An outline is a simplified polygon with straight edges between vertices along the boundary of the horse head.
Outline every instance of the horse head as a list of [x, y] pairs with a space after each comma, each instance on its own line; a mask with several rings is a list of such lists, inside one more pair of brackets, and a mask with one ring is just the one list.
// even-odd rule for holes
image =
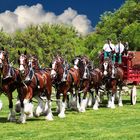
[[19, 57], [18, 61], [20, 74], [23, 76], [23, 75], [27, 74], [28, 64], [28, 59], [26, 50], [25, 52], [21, 54], [19, 50], [18, 52]]
[[51, 65], [51, 76], [52, 78], [56, 78], [56, 75], [62, 75], [63, 73], [63, 59], [62, 59], [59, 57], [60, 58], [56, 57], [55, 57], [52, 62]]
[[89, 72], [91, 68], [91, 62], [86, 56], [82, 56], [84, 57], [81, 57], [82, 67], [81, 67], [83, 71], [83, 79], [88, 79], [89, 77], [90, 72]]
[[29, 67], [31, 68], [32, 67], [34, 69], [39, 69], [39, 64], [37, 56], [33, 55], [32, 55], [29, 60]]
[[63, 72], [62, 81], [65, 82], [67, 78], [68, 72], [68, 71], [70, 68], [70, 66], [67, 61], [64, 61], [63, 64]]
[[3, 47], [0, 51], [0, 69], [2, 70], [5, 63], [8, 63], [7, 51], [3, 50], [5, 49]]
[[115, 78], [115, 64], [113, 63], [112, 62], [108, 57], [107, 59], [105, 59], [102, 65], [103, 73], [104, 77], [110, 76], [111, 78]]

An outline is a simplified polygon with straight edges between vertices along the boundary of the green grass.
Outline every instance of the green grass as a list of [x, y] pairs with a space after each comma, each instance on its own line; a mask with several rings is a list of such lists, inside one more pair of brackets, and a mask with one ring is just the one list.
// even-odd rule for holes
[[[86, 112], [84, 113], [78, 113], [74, 111], [67, 111], [66, 114], [66, 118], [62, 119], [58, 118], [56, 114], [54, 117], [54, 121], [50, 122], [45, 120], [43, 116], [38, 118], [36, 118], [28, 119], [26, 124], [19, 124], [8, 122], [7, 121], [7, 116], [9, 112], [8, 109], [8, 102], [7, 97], [3, 96], [2, 94], [1, 98], [4, 104], [2, 111], [0, 113], [0, 139], [3, 140], [50, 140], [105, 140], [139, 140], [140, 138], [140, 96], [138, 96], [138, 101], [136, 105], [134, 106], [130, 105], [130, 100], [128, 96], [123, 96], [124, 106], [122, 107], [117, 107], [114, 110], [103, 107], [101, 108], [97, 111], [92, 110], [92, 108], [88, 108]], [[54, 107], [53, 112], [55, 112], [54, 110], [55, 108]], [[17, 115], [18, 119], [19, 115]]]

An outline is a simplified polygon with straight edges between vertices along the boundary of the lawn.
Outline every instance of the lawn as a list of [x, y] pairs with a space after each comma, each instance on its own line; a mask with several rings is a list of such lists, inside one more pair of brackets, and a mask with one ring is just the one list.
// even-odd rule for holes
[[[50, 121], [45, 121], [44, 117], [35, 118], [28, 119], [26, 124], [19, 124], [8, 122], [7, 123], [8, 107], [8, 102], [7, 98], [3, 95], [2, 94], [1, 98], [4, 104], [2, 111], [0, 113], [0, 139], [3, 140], [50, 140], [105, 140], [139, 140], [140, 138], [140, 91], [137, 97], [137, 104], [134, 106], [130, 105], [130, 97], [126, 96], [123, 96], [123, 101], [124, 105], [125, 106], [121, 107], [116, 106], [116, 109], [109, 109], [105, 107], [101, 107], [98, 111], [91, 110], [93, 109], [89, 107], [85, 113], [80, 113], [73, 111], [67, 111], [66, 116], [66, 118], [62, 119], [58, 118], [56, 114], [55, 113], [55, 106], [53, 109], [54, 117], [54, 121], [48, 122]], [[18, 119], [19, 115], [17, 115]]]

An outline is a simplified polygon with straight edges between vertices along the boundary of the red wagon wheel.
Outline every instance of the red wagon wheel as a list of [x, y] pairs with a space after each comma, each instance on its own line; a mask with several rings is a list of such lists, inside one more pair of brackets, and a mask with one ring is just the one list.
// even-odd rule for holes
[[137, 91], [136, 86], [133, 86], [131, 90], [131, 104], [134, 105], [136, 104], [137, 96]]

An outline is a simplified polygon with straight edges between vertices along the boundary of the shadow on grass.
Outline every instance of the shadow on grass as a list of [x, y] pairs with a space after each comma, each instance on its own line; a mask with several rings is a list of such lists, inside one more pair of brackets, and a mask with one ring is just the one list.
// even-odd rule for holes
[[0, 123], [5, 123], [9, 122], [6, 117], [0, 117]]

